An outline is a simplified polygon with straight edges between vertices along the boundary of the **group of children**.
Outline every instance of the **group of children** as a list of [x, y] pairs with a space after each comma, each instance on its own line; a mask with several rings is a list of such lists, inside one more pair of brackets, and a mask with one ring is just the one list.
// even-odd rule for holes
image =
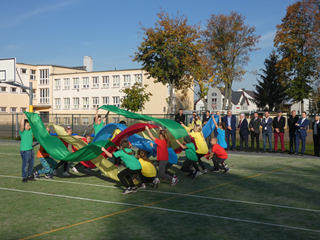
[[[160, 129], [158, 137], [153, 136], [148, 127], [145, 128], [147, 132], [156, 145], [157, 151], [157, 160], [152, 163], [148, 158], [148, 152], [141, 149], [138, 150], [136, 158], [128, 140], [122, 140], [117, 151], [111, 153], [103, 147], [101, 149], [108, 157], [117, 159], [115, 164], [119, 165], [122, 160], [127, 168], [118, 173], [118, 178], [125, 188], [123, 194], [133, 193], [137, 191], [134, 181], [139, 177], [141, 183], [139, 188], [145, 189], [147, 183], [152, 183], [154, 189], [160, 185], [160, 178], [170, 181], [172, 188], [179, 182], [179, 178], [168, 170], [172, 165], [177, 163], [177, 157], [173, 162], [169, 160], [169, 151], [173, 151], [171, 147], [171, 141], [166, 130]], [[225, 162], [229, 155], [225, 150], [226, 146], [225, 135], [226, 125], [221, 123], [219, 127], [213, 117], [212, 117], [215, 124], [218, 129], [218, 134], [217, 138], [212, 138], [210, 142], [213, 145], [211, 153], [209, 153], [207, 144], [202, 133], [202, 127], [199, 125], [195, 125], [190, 128], [185, 127], [189, 135], [183, 138], [184, 143], [181, 143], [177, 138], [176, 143], [185, 151], [186, 159], [181, 168], [181, 172], [187, 172], [189, 176], [193, 179], [200, 175], [208, 172], [201, 159], [205, 157], [213, 160], [214, 168], [210, 171], [215, 172], [223, 171], [225, 173], [229, 171]], [[58, 165], [49, 155], [41, 145], [37, 155], [43, 168], [32, 174], [34, 162], [32, 143], [32, 131], [28, 122], [23, 115], [20, 127], [21, 144], [20, 151], [23, 160], [22, 171], [23, 182], [27, 182], [31, 180], [39, 179], [41, 174], [45, 174], [46, 178], [51, 179], [57, 174], [57, 170], [60, 166], [64, 166], [63, 176], [69, 176], [68, 169], [68, 162], [60, 161]], [[98, 128], [96, 133], [101, 130], [103, 123], [100, 116], [96, 114], [94, 127]], [[79, 136], [74, 136], [89, 144], [91, 138], [89, 134], [83, 137]], [[78, 168], [83, 165], [79, 163], [71, 169], [78, 174]], [[72, 135], [72, 129], [67, 126], [66, 131], [68, 135]], [[79, 149], [72, 146], [73, 153]], [[68, 147], [68, 143], [61, 139], [64, 144]], [[84, 171], [88, 172], [91, 170], [85, 167]], [[114, 136], [120, 132], [118, 129], [118, 132], [114, 132]], [[198, 166], [198, 162], [202, 170], [201, 172]], [[155, 147], [151, 142], [150, 147]], [[27, 171], [27, 164], [29, 164], [28, 171]]]

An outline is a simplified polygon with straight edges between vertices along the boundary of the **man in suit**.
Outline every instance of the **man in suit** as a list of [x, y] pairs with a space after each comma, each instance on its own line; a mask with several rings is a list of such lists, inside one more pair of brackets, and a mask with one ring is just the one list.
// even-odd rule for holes
[[175, 121], [180, 124], [182, 123], [185, 124], [185, 115], [183, 114], [183, 110], [181, 109], [179, 109], [179, 113], [175, 115]]
[[249, 125], [251, 136], [251, 151], [254, 151], [254, 139], [256, 139], [257, 152], [259, 152], [260, 148], [259, 147], [259, 140], [260, 130], [261, 120], [258, 116], [258, 113], [256, 112], [255, 111], [254, 116], [250, 121]]
[[295, 125], [300, 117], [296, 116], [296, 112], [294, 109], [291, 113], [291, 115], [288, 119], [287, 126], [288, 124], [289, 130], [290, 148], [289, 154], [293, 154], [295, 151], [293, 149], [295, 146], [296, 140], [295, 129], [296, 131]]
[[312, 124], [313, 133], [314, 149], [314, 156], [319, 156], [320, 140], [320, 125], [319, 116], [315, 116], [315, 120]]
[[245, 115], [246, 114], [242, 113], [240, 115], [240, 120], [238, 128], [239, 129], [240, 137], [240, 151], [244, 150], [243, 149], [243, 140], [245, 143], [246, 151], [248, 151], [248, 137], [249, 133], [248, 124], [247, 120], [245, 119]]
[[305, 146], [307, 134], [307, 128], [309, 124], [309, 120], [306, 117], [306, 111], [302, 112], [302, 118], [298, 119], [297, 123], [295, 124], [296, 126], [296, 142], [295, 155], [298, 155], [299, 145], [301, 139], [302, 145], [301, 154], [299, 155], [303, 156], [305, 151]]
[[269, 112], [267, 110], [265, 113], [265, 117], [262, 121], [261, 124], [262, 128], [263, 140], [263, 149], [265, 153], [266, 151], [266, 140], [268, 137], [269, 147], [269, 153], [273, 152], [272, 151], [272, 120], [269, 116]]
[[274, 137], [274, 148], [275, 154], [278, 150], [278, 137], [280, 137], [281, 147], [282, 154], [283, 153], [285, 152], [284, 141], [284, 135], [285, 119], [282, 115], [282, 111], [280, 110], [277, 111], [277, 116], [273, 119]]
[[[225, 115], [222, 119], [222, 123], [223, 122], [226, 124], [227, 128], [227, 133], [226, 131], [227, 137], [227, 150], [231, 150], [235, 151], [236, 143], [235, 133], [236, 129], [236, 119], [234, 115], [232, 115], [231, 111], [228, 111], [226, 117]], [[230, 137], [231, 135], [232, 143], [232, 149], [230, 146]]]

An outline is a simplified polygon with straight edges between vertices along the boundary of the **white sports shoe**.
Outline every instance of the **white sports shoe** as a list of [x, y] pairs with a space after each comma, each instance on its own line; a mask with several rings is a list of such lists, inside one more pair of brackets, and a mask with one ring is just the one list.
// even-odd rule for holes
[[73, 166], [72, 171], [75, 173], [79, 173], [79, 171], [74, 167]]
[[53, 170], [53, 175], [56, 176], [57, 176], [57, 170]]
[[[201, 171], [201, 174], [205, 174], [209, 171], [207, 169], [203, 169], [205, 170]], [[199, 174], [198, 173], [198, 175], [199, 175]]]
[[70, 175], [67, 171], [63, 173], [63, 176], [70, 176]]

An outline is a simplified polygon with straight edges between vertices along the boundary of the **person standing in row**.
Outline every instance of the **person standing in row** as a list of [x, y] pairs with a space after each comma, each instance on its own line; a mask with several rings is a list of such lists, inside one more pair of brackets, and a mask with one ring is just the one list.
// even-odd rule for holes
[[243, 141], [244, 141], [246, 149], [247, 152], [248, 150], [248, 138], [249, 132], [248, 127], [248, 123], [245, 117], [245, 115], [246, 114], [242, 113], [240, 115], [240, 120], [238, 128], [239, 129], [240, 139], [240, 151], [243, 151]]
[[175, 121], [180, 124], [181, 124], [181, 121], [184, 125], [185, 123], [185, 115], [183, 114], [183, 110], [181, 109], [179, 109], [179, 113], [175, 115]]
[[[189, 125], [193, 122], [195, 117], [197, 114], [195, 111], [193, 111], [192, 116], [189, 120]], [[185, 124], [184, 122], [183, 124]]]
[[260, 130], [261, 120], [258, 116], [258, 113], [256, 112], [255, 111], [254, 116], [250, 121], [249, 125], [251, 137], [251, 151], [254, 151], [254, 140], [256, 140], [257, 152], [261, 151], [260, 150], [259, 145], [259, 140]]
[[272, 151], [272, 120], [269, 116], [269, 112], [267, 110], [265, 113], [265, 118], [262, 120], [261, 125], [263, 128], [262, 127], [263, 141], [263, 151], [266, 152], [266, 138], [268, 138], [269, 146], [269, 153], [273, 152]]
[[[226, 117], [225, 115], [222, 119], [222, 123], [223, 122], [226, 124], [227, 128], [227, 150], [231, 150], [235, 151], [236, 143], [235, 133], [236, 129], [236, 119], [234, 115], [232, 115], [231, 111], [228, 111]], [[230, 137], [231, 135], [232, 143], [232, 149], [230, 146]]]
[[210, 111], [207, 110], [203, 116], [202, 124], [203, 126], [209, 121], [211, 116], [210, 115]]
[[307, 128], [309, 124], [309, 120], [306, 117], [306, 111], [302, 112], [302, 118], [298, 119], [297, 123], [295, 124], [296, 126], [296, 142], [295, 155], [299, 155], [298, 154], [299, 147], [300, 139], [302, 143], [301, 156], [303, 156], [305, 151], [305, 146], [307, 134]]
[[280, 110], [278, 110], [277, 113], [277, 117], [274, 117], [273, 121], [274, 135], [274, 148], [275, 154], [278, 150], [278, 138], [280, 135], [281, 149], [282, 153], [286, 152], [285, 151], [284, 142], [284, 135], [285, 119], [282, 115], [282, 111]]
[[289, 154], [293, 154], [295, 152], [294, 150], [296, 142], [296, 133], [295, 135], [296, 127], [295, 125], [299, 119], [297, 115], [296, 117], [296, 112], [294, 109], [291, 113], [290, 117], [288, 119], [287, 124], [289, 128], [289, 133], [290, 145], [290, 149]]
[[314, 156], [319, 156], [320, 140], [320, 125], [319, 116], [317, 116], [319, 115], [315, 116], [315, 120], [312, 124], [313, 133], [314, 149]]

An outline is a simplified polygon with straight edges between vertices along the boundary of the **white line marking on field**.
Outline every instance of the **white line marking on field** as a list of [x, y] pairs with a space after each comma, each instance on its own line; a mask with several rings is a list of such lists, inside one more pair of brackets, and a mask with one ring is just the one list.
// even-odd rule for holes
[[[238, 203], [251, 204], [256, 205], [273, 207], [289, 209], [290, 209], [313, 212], [320, 212], [320, 210], [314, 209], [310, 209], [294, 207], [287, 206], [283, 205], [279, 205], [263, 203], [246, 201], [229, 199], [220, 198], [210, 197], [199, 195], [193, 195], [181, 193], [177, 193], [161, 191], [147, 190], [142, 190], [142, 189], [138, 191], [146, 192], [150, 192], [160, 194], [177, 195], [186, 197], [190, 197], [204, 199], [233, 202]], [[119, 187], [110, 186], [104, 185], [93, 184], [85, 183], [74, 182], [55, 180], [49, 180], [43, 179], [40, 181], [52, 182], [56, 182], [74, 184], [85, 185], [99, 187], [111, 188], [115, 188], [119, 189]], [[18, 178], [22, 178], [21, 177], [2, 175], [0, 175], [0, 177]]]
[[[274, 174], [285, 175], [300, 176], [315, 177], [320, 177], [320, 175], [311, 175], [299, 174], [289, 173], [273, 172], [268, 172], [268, 174]], [[233, 171], [246, 172], [261, 173], [265, 173], [268, 171], [256, 171], [246, 170], [234, 168], [230, 169]], [[318, 167], [317, 165], [316, 167]]]
[[53, 194], [38, 192], [7, 188], [1, 188], [0, 186], [0, 190], [12, 191], [19, 192], [36, 194], [41, 195], [58, 197], [65, 198], [80, 200], [97, 202], [113, 204], [122, 205], [133, 206], [137, 207], [153, 209], [165, 211], [174, 212], [193, 215], [210, 217], [215, 218], [230, 220], [234, 221], [252, 223], [262, 225], [272, 226], [305, 231], [314, 232], [320, 233], [320, 230], [318, 230], [289, 226], [271, 223], [266, 222], [262, 222], [250, 220], [234, 218], [221, 216], [207, 214], [184, 211], [165, 208], [156, 207], [140, 205], [136, 204], [117, 202], [107, 201], [95, 199], [92, 199], [77, 197], [63, 195]]
[[22, 156], [20, 154], [8, 153], [0, 153], [0, 154], [5, 155], [13, 155]]

